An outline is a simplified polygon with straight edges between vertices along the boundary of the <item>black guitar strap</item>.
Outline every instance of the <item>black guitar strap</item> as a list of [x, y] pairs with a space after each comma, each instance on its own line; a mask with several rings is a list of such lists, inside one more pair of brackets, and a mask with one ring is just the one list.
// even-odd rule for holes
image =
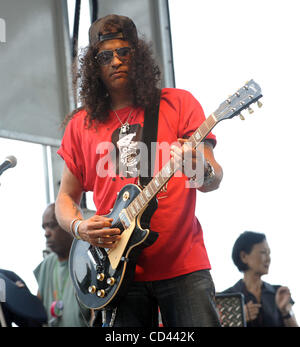
[[145, 109], [144, 118], [144, 122], [142, 140], [147, 147], [148, 151], [148, 164], [147, 169], [146, 176], [143, 176], [143, 170], [141, 170], [139, 178], [139, 182], [141, 186], [145, 187], [151, 180], [153, 176], [153, 172], [155, 163], [155, 157], [157, 137], [159, 115], [160, 99], [161, 92], [160, 89], [155, 101], [155, 106], [150, 109], [148, 108]]

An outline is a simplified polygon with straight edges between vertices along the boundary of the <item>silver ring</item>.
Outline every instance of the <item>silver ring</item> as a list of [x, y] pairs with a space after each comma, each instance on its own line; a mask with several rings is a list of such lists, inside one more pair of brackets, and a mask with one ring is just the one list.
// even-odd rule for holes
[[100, 244], [102, 243], [102, 241], [100, 237], [97, 239], [97, 243]]

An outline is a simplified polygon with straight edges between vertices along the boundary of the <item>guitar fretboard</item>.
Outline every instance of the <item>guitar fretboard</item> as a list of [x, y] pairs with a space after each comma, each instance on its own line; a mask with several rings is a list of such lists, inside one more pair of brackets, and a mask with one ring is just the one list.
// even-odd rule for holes
[[[131, 220], [138, 216], [140, 212], [144, 210], [144, 209], [149, 203], [156, 195], [166, 184], [174, 174], [178, 168], [174, 167], [174, 164], [169, 160], [157, 174], [153, 178], [148, 184], [140, 193], [130, 204], [126, 209], [126, 212]], [[211, 114], [200, 126], [190, 137], [187, 142], [191, 142], [192, 148], [196, 148], [205, 138], [213, 128], [218, 122], [214, 115], [215, 114]]]

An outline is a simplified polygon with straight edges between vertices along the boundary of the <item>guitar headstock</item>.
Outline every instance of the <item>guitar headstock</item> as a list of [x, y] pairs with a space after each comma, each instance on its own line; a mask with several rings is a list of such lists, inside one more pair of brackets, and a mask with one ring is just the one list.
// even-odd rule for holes
[[244, 109], [248, 109], [249, 113], [255, 112], [249, 106], [257, 101], [258, 108], [259, 107], [263, 106], [259, 100], [262, 96], [260, 86], [253, 80], [251, 80], [248, 82], [234, 94], [228, 97], [228, 99], [224, 101], [214, 113], [215, 118], [219, 121], [232, 118], [237, 115], [240, 115], [241, 119], [245, 118], [240, 114]]

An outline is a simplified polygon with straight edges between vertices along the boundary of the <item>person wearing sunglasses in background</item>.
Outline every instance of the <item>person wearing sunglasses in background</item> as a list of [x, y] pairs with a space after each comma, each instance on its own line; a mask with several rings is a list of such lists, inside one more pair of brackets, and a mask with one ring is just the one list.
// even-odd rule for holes
[[89, 326], [91, 311], [79, 305], [74, 294], [74, 289], [69, 275], [68, 260], [70, 250], [73, 238], [70, 234], [61, 228], [57, 222], [55, 215], [55, 206], [53, 202], [45, 209], [42, 220], [42, 226], [45, 232], [46, 245], [50, 252], [34, 271], [34, 274], [38, 283], [38, 296], [44, 305], [48, 318], [48, 326], [53, 327], [82, 327]]
[[[218, 188], [222, 178], [222, 168], [214, 159], [213, 148], [217, 142], [215, 136], [209, 133], [203, 146], [196, 150], [185, 143], [205, 119], [201, 105], [188, 91], [172, 88], [160, 88], [160, 70], [153, 57], [149, 44], [138, 37], [136, 26], [130, 18], [117, 15], [109, 15], [95, 21], [89, 29], [89, 45], [80, 60], [80, 69], [77, 77], [80, 82], [79, 93], [82, 106], [68, 117], [65, 132], [58, 153], [65, 161], [61, 184], [56, 203], [56, 213], [59, 224], [66, 230], [95, 247], [111, 249], [117, 246], [122, 236], [120, 229], [112, 226], [112, 220], [105, 217], [113, 207], [118, 193], [124, 185], [131, 183], [138, 184], [143, 165], [148, 161], [141, 153], [143, 135], [153, 126], [146, 126], [144, 120], [145, 109], [153, 115], [159, 104], [155, 175], [169, 159], [179, 165], [182, 155], [185, 159], [183, 174], [172, 177], [164, 188], [157, 193], [158, 206], [150, 221], [150, 229], [159, 233], [158, 238], [150, 247], [144, 248], [137, 262], [134, 280], [131, 284], [126, 295], [122, 298], [109, 322], [112, 326], [133, 327], [158, 327], [158, 306], [164, 326], [174, 327], [191, 326], [220, 326], [219, 320], [214, 301], [215, 290], [210, 271], [211, 267], [204, 244], [201, 225], [195, 215], [196, 188], [203, 192], [208, 192]], [[93, 191], [93, 197], [97, 210], [95, 216], [84, 219], [79, 207], [82, 191]]]
[[261, 280], [261, 277], [268, 274], [271, 260], [270, 255], [270, 249], [265, 234], [249, 231], [245, 231], [236, 239], [232, 252], [232, 258], [239, 271], [244, 273], [243, 279], [239, 280], [233, 287], [227, 289], [223, 293], [241, 292], [244, 296], [245, 302], [244, 310], [248, 327], [299, 327], [292, 309], [294, 302], [291, 298], [290, 290], [284, 286], [270, 284]]

